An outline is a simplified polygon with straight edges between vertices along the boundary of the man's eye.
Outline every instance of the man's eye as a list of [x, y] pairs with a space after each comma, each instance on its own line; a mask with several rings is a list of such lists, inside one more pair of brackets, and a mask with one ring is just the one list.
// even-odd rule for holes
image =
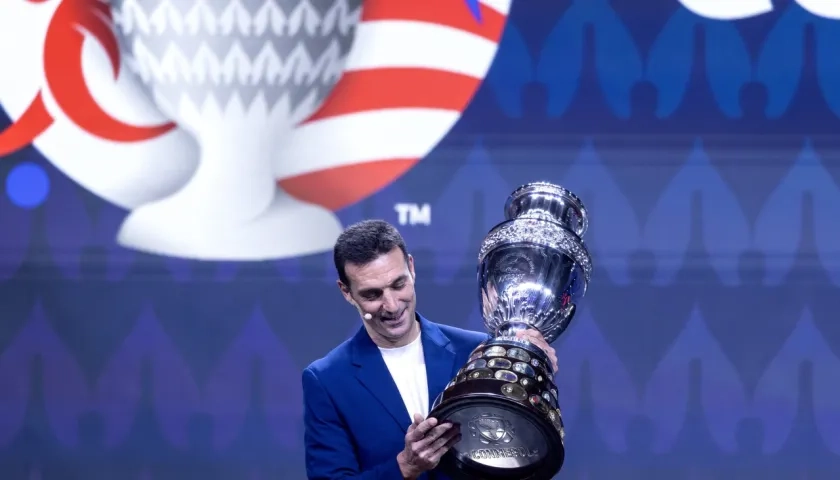
[[402, 289], [405, 285], [405, 284], [401, 282], [402, 283], [400, 283], [393, 285], [393, 288], [398, 290]]

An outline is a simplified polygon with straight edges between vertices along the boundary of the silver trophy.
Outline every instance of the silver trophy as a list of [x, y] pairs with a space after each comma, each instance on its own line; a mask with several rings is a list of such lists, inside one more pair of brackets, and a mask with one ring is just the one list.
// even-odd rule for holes
[[581, 238], [588, 226], [587, 212], [579, 198], [564, 188], [548, 183], [530, 183], [517, 188], [508, 198], [505, 207], [506, 220], [493, 228], [482, 242], [478, 260], [479, 299], [485, 326], [492, 337], [474, 350], [468, 361], [433, 403], [429, 416], [460, 425], [462, 438], [442, 459], [441, 467], [454, 478], [511, 479], [548, 480], [558, 473], [564, 462], [564, 428], [552, 366], [546, 354], [534, 344], [515, 338], [518, 331], [537, 328], [550, 344], [567, 328], [587, 288], [592, 269], [590, 256]]
[[362, 0], [110, 0], [126, 64], [138, 74], [161, 111], [194, 136], [202, 151], [198, 168], [183, 188], [167, 198], [138, 207], [129, 215], [118, 234], [121, 245], [153, 253], [187, 258], [221, 260], [260, 260], [299, 256], [330, 249], [343, 228], [333, 212], [290, 196], [278, 187], [275, 170], [276, 162], [308, 162], [308, 158], [276, 158], [281, 145], [293, 128], [316, 111], [340, 79], [360, 20]]

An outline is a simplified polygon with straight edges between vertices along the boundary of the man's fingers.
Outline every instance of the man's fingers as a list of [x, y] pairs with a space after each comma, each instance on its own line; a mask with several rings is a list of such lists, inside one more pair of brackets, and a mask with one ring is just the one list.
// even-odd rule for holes
[[556, 353], [552, 351], [550, 351], [549, 356], [550, 360], [555, 371], [557, 370], [558, 366], [558, 359]]
[[444, 452], [456, 444], [460, 441], [462, 437], [460, 432], [459, 432], [451, 438], [445, 443], [443, 448]]
[[454, 428], [442, 433], [438, 438], [437, 437], [434, 441], [430, 446], [431, 451], [436, 451], [444, 446], [449, 442], [456, 436], [460, 435], [459, 429], [454, 429]]
[[420, 430], [422, 424], [418, 425], [413, 424], [408, 428], [406, 436], [406, 440], [412, 443], [422, 440], [425, 436], [424, 432]]
[[412, 448], [417, 452], [421, 452], [429, 450], [436, 440], [445, 435], [452, 428], [452, 424], [448, 423], [444, 423], [429, 431], [423, 438], [419, 439], [414, 443], [412, 444]]
[[438, 425], [438, 420], [435, 418], [428, 418], [418, 424], [416, 428], [416, 432], [420, 434], [421, 436], [425, 436], [431, 429]]
[[533, 332], [529, 330], [517, 332], [517, 337], [530, 342], [544, 351], [548, 356], [554, 370], [557, 371], [558, 367], [558, 359], [554, 350], [544, 339], [538, 332]]
[[545, 352], [548, 357], [551, 358], [552, 352], [552, 348], [544, 341], [540, 340], [536, 340], [532, 338], [528, 338], [530, 339], [532, 344], [533, 344], [539, 348], [544, 352]]
[[439, 461], [445, 453], [461, 440], [461, 435], [459, 431], [458, 433], [447, 439], [446, 443], [444, 444], [433, 453], [432, 457], [432, 461], [435, 462]]
[[432, 441], [442, 436], [448, 432], [452, 429], [453, 425], [452, 423], [444, 423], [435, 427], [431, 431], [426, 434], [426, 438]]
[[439, 450], [451, 439], [449, 436], [444, 435], [444, 436], [439, 437], [432, 442], [426, 449], [426, 451], [432, 454], [436, 453]]
[[536, 345], [544, 350], [549, 347], [548, 345], [538, 332], [533, 332], [529, 330], [517, 332], [517, 337], [530, 342]]
[[418, 450], [423, 450], [428, 448], [434, 442], [452, 428], [453, 425], [450, 423], [445, 423], [435, 427], [428, 432], [426, 434], [423, 438], [417, 441], [414, 446]]
[[411, 424], [409, 426], [407, 430], [407, 434], [411, 434], [423, 421], [423, 416], [417, 413], [416, 412], [413, 416], [413, 420]]
[[460, 440], [461, 435], [458, 430], [452, 430], [444, 434], [429, 445], [420, 452], [420, 456], [432, 464], [436, 464], [449, 448]]

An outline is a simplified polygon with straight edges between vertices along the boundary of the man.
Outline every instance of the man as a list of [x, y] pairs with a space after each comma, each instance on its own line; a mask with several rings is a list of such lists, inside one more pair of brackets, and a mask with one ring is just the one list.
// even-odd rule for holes
[[[429, 406], [487, 335], [434, 323], [416, 312], [414, 263], [399, 232], [389, 223], [378, 220], [367, 220], [349, 227], [337, 240], [333, 251], [339, 289], [346, 300], [357, 309], [364, 323], [355, 335], [306, 368], [303, 373], [306, 467], [309, 480], [355, 480], [444, 479], [443, 474], [433, 472], [441, 457], [461, 437], [458, 428], [428, 417]], [[556, 368], [556, 354], [537, 332], [524, 332], [530, 341], [546, 350]]]

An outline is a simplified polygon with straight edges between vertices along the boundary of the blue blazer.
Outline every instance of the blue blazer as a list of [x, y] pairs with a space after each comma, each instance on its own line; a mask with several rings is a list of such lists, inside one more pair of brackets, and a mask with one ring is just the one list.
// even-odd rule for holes
[[[305, 451], [308, 480], [402, 480], [396, 458], [405, 445], [404, 438], [411, 423], [411, 417], [378, 349], [362, 325], [355, 335], [306, 368], [302, 376], [304, 405]], [[488, 337], [488, 335], [433, 323], [418, 314], [427, 372], [430, 405], [468, 359], [472, 350]], [[427, 480], [442, 480], [447, 477], [433, 471], [419, 478]]]

